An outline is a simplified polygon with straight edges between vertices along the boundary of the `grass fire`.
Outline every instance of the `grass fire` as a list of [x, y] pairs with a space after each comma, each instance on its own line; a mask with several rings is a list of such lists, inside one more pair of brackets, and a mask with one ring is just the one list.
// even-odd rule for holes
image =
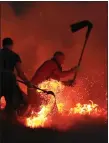
[[[105, 121], [107, 117], [107, 113], [106, 109], [102, 108], [97, 104], [90, 100], [85, 103], [78, 102], [78, 99], [78, 98], [74, 101], [74, 104], [71, 105], [71, 102], [67, 101], [69, 102], [66, 102], [67, 99], [64, 94], [68, 93], [70, 89], [71, 94], [72, 94], [72, 88], [74, 87], [68, 87], [62, 84], [62, 82], [59, 82], [55, 80], [51, 79], [52, 80], [45, 81], [40, 84], [39, 85], [40, 88], [53, 91], [55, 93], [56, 97], [56, 100], [53, 96], [44, 94], [37, 90], [36, 93], [39, 92], [42, 100], [42, 103], [38, 112], [37, 112], [35, 107], [33, 108], [31, 107], [29, 116], [27, 117], [18, 116], [18, 120], [26, 126], [31, 128], [35, 128], [44, 127], [42, 128], [49, 127], [54, 127], [59, 129], [63, 129], [63, 124], [66, 124], [66, 126], [64, 126], [64, 129], [68, 129], [71, 125], [76, 123], [75, 121], [79, 120], [83, 120], [86, 116], [92, 118], [103, 118]], [[3, 109], [6, 104], [4, 97], [2, 97], [1, 100], [1, 109]], [[77, 94], [77, 91], [75, 91], [76, 94], [72, 95], [73, 96], [76, 98]], [[77, 103], [75, 104], [75, 101], [76, 101]], [[68, 105], [69, 103], [70, 105], [70, 106]], [[65, 91], [68, 90], [67, 92]], [[72, 98], [71, 99], [72, 101]], [[88, 121], [88, 118], [87, 119]], [[72, 102], [73, 103], [73, 101]]]
[[[51, 79], [52, 80], [45, 81], [40, 84], [39, 85], [40, 88], [53, 91], [55, 93], [56, 97], [56, 100], [52, 95], [48, 95], [44, 94], [37, 90], [36, 92], [40, 92], [41, 100], [42, 98], [42, 103], [38, 112], [35, 109], [35, 107], [30, 109], [30, 113], [28, 117], [18, 117], [18, 120], [26, 126], [31, 128], [35, 128], [44, 127], [42, 128], [51, 127], [51, 128], [53, 127], [57, 128], [61, 130], [63, 129], [63, 125], [64, 123], [64, 128], [65, 130], [69, 128], [74, 124], [75, 124], [77, 120], [80, 121], [84, 119], [86, 120], [90, 120], [89, 119], [84, 117], [88, 116], [87, 117], [96, 119], [97, 118], [103, 118], [106, 122], [107, 116], [107, 110], [101, 107], [97, 104], [90, 100], [84, 102], [86, 102], [87, 103], [80, 102], [81, 98], [81, 96], [79, 102], [77, 97], [74, 102], [72, 105], [73, 101], [71, 103], [68, 99], [68, 102], [66, 102], [67, 98], [65, 94], [71, 92], [71, 95], [72, 93], [72, 88], [74, 87], [68, 87], [62, 84], [62, 82], [59, 82], [55, 80]], [[77, 91], [74, 92], [77, 93], [71, 96], [75, 96], [74, 99], [78, 95]], [[71, 100], [73, 99], [71, 98], [70, 98]], [[75, 90], [74, 88], [73, 90]], [[67, 90], [69, 91], [66, 91]]]

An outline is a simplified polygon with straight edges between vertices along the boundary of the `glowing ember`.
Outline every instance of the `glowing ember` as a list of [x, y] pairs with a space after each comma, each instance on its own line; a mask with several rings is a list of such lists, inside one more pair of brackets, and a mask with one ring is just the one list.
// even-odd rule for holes
[[5, 97], [3, 95], [0, 100], [0, 108], [1, 110], [5, 108], [6, 104]]

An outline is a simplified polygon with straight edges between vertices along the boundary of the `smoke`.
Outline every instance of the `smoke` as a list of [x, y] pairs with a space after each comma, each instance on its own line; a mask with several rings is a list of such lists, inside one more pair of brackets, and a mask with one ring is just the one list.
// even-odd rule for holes
[[56, 50], [61, 50], [65, 53], [66, 57], [65, 66], [64, 64], [64, 69], [67, 69], [77, 64], [83, 44], [85, 36], [86, 29], [80, 31], [74, 34], [72, 34], [69, 27], [72, 23], [83, 20], [87, 19], [91, 21], [94, 26], [88, 41], [86, 50], [85, 51], [79, 74], [77, 78], [80, 79], [81, 77], [89, 92], [89, 98], [96, 99], [100, 104], [104, 101], [106, 97], [107, 87], [107, 14], [108, 2], [4, 2], [1, 6], [1, 24], [2, 30], [1, 34], [2, 38], [6, 37], [10, 37], [14, 38], [15, 46], [14, 50], [19, 53], [21, 57], [23, 62], [24, 68], [29, 78], [31, 78], [38, 67], [46, 60], [50, 58]]

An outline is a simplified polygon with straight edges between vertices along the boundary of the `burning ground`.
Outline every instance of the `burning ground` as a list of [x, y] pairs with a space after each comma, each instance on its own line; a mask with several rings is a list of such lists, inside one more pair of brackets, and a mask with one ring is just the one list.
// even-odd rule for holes
[[[62, 84], [62, 83], [55, 80], [49, 80], [40, 84], [39, 87], [43, 89], [50, 90], [54, 92], [56, 96], [55, 98], [51, 95], [46, 95], [42, 93], [39, 94], [41, 95], [37, 95], [41, 97], [42, 102], [40, 106], [39, 112], [37, 112], [35, 111], [35, 107], [30, 109], [31, 114], [26, 118], [22, 117], [18, 118], [20, 122], [21, 122], [26, 126], [33, 128], [37, 128], [41, 127], [45, 128], [47, 127], [56, 128], [62, 130], [66, 130], [70, 128], [72, 126], [76, 124], [78, 123], [76, 122], [85, 122], [87, 123], [91, 119], [95, 119], [95, 120], [99, 118], [103, 120], [101, 121], [107, 122], [107, 111], [106, 106], [104, 107], [99, 106], [101, 105], [96, 104], [92, 101], [87, 99], [87, 91], [86, 91], [82, 89], [82, 93], [80, 92], [83, 87], [83, 86], [80, 81], [78, 84], [80, 86], [69, 87]], [[35, 91], [38, 92], [40, 91]]]

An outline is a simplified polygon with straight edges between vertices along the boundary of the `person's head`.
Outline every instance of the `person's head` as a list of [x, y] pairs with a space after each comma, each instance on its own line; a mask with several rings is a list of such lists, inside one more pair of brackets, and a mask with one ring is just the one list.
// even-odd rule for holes
[[63, 52], [59, 51], [58, 51], [56, 52], [55, 52], [53, 57], [57, 60], [58, 63], [62, 65], [63, 63], [64, 65], [65, 56]]
[[10, 38], [4, 38], [2, 42], [2, 47], [5, 48], [12, 49], [13, 47], [13, 40]]

